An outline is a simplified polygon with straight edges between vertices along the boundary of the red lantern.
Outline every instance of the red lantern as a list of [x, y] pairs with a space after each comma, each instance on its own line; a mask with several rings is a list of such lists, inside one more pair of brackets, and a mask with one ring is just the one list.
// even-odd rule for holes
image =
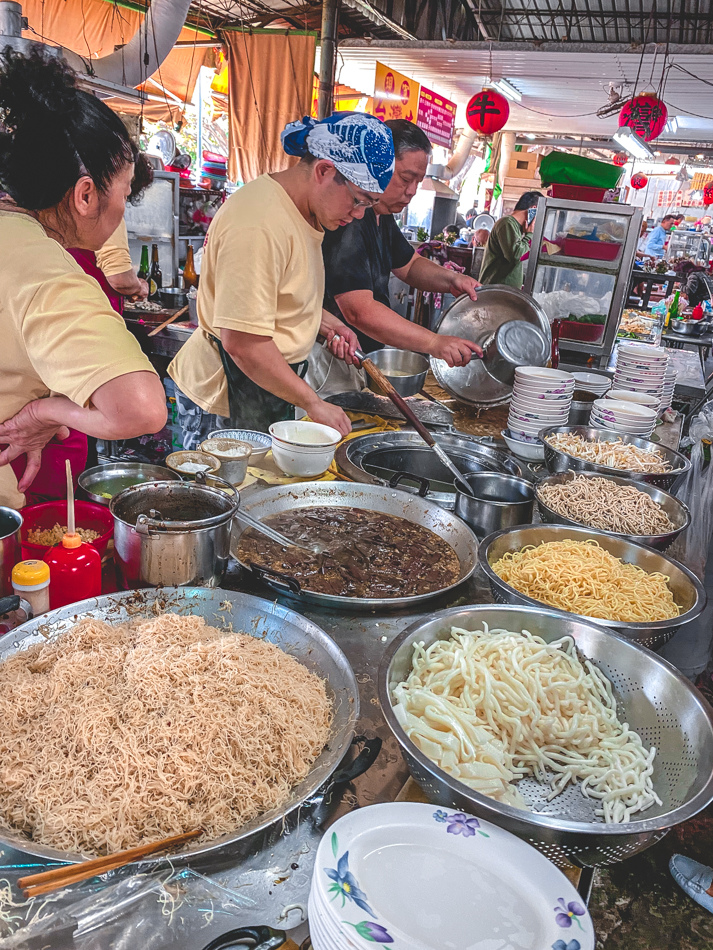
[[633, 98], [626, 103], [620, 112], [619, 121], [619, 126], [628, 126], [648, 142], [658, 137], [662, 132], [667, 120], [667, 110], [664, 102], [652, 94], [644, 94]]
[[640, 173], [636, 173], [636, 174], [632, 176], [630, 183], [631, 187], [637, 190], [644, 188], [648, 183], [648, 177]]
[[666, 165], [673, 166], [679, 166], [680, 164], [680, 160], [674, 157], [669, 157], [665, 162]]
[[466, 110], [466, 119], [471, 129], [483, 135], [491, 135], [501, 130], [508, 121], [510, 109], [508, 101], [504, 96], [492, 89], [488, 88], [473, 96], [468, 103]]
[[703, 190], [703, 201], [704, 205], [708, 206], [713, 204], [713, 181], [709, 181], [705, 186]]
[[614, 155], [613, 160], [613, 165], [620, 167], [624, 166], [627, 162], [629, 157], [626, 152], [619, 152]]

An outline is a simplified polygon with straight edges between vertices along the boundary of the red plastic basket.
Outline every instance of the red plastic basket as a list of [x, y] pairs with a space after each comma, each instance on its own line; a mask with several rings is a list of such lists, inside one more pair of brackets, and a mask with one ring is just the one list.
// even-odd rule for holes
[[[22, 510], [23, 522], [21, 529], [21, 542], [23, 558], [42, 559], [49, 548], [45, 545], [34, 544], [28, 541], [28, 532], [34, 528], [49, 529], [56, 523], [67, 525], [67, 502], [59, 500], [26, 507]], [[105, 554], [109, 540], [113, 535], [114, 522], [112, 514], [107, 507], [91, 502], [75, 501], [76, 527], [100, 532], [100, 537], [91, 542], [101, 556]]]
[[550, 197], [568, 200], [572, 200], [598, 203], [602, 202], [607, 189], [588, 186], [580, 186], [568, 184], [557, 183], [553, 183], [548, 186], [547, 192]]
[[623, 246], [617, 242], [608, 242], [581, 238], [565, 237], [562, 242], [562, 252], [565, 256], [569, 256], [592, 260], [613, 261], [618, 257]]

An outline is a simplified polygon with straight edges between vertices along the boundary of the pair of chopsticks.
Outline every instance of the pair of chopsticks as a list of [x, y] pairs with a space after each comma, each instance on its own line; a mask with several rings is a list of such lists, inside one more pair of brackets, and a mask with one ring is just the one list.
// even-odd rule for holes
[[63, 866], [21, 878], [17, 882], [19, 887], [24, 891], [27, 898], [31, 898], [57, 890], [121, 867], [131, 862], [161, 851], [179, 846], [199, 836], [203, 831], [199, 829], [193, 831], [166, 838], [152, 844], [144, 845], [76, 864]]

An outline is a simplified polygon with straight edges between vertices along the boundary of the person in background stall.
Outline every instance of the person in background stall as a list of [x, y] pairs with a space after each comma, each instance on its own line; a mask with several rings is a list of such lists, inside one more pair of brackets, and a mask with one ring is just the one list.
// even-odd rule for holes
[[356, 330], [362, 350], [368, 353], [386, 345], [432, 355], [447, 362], [450, 366], [467, 364], [475, 352], [479, 357], [483, 353], [477, 345], [458, 337], [439, 335], [402, 317], [390, 308], [389, 281], [392, 273], [411, 287], [440, 294], [449, 293], [456, 297], [466, 294], [475, 300], [478, 283], [470, 276], [450, 270], [416, 253], [399, 229], [394, 217], [407, 207], [425, 176], [432, 147], [425, 133], [409, 120], [399, 119], [385, 122], [393, 137], [396, 158], [394, 174], [378, 201], [360, 219], [326, 235], [323, 247], [326, 281], [325, 306], [330, 312], [341, 317]]
[[[0, 310], [4, 330], [0, 355], [0, 448], [0, 503], [16, 508], [24, 505], [24, 494], [40, 468], [42, 449], [51, 439], [65, 439], [69, 428], [103, 439], [124, 439], [158, 431], [166, 422], [166, 398], [160, 379], [95, 280], [86, 274], [64, 249], [71, 246], [98, 251], [120, 224], [131, 188], [137, 149], [120, 119], [99, 98], [77, 89], [75, 73], [63, 62], [38, 50], [24, 57], [8, 47], [0, 54], [0, 186], [11, 198], [0, 204]], [[19, 481], [9, 463], [24, 455], [27, 461]]]
[[648, 256], [655, 259], [663, 258], [665, 246], [670, 232], [676, 220], [676, 216], [672, 214], [668, 214], [663, 217], [659, 223], [651, 232], [648, 239], [644, 253]]
[[678, 263], [674, 268], [679, 277], [684, 281], [681, 291], [681, 296], [686, 299], [680, 302], [681, 313], [688, 305], [693, 308], [707, 301], [713, 301], [713, 278], [707, 273], [706, 268], [689, 260], [685, 260]]
[[535, 214], [538, 202], [542, 195], [536, 191], [529, 191], [521, 195], [512, 213], [501, 218], [497, 221], [490, 232], [480, 272], [480, 281], [482, 285], [495, 284], [503, 284], [520, 289], [523, 282], [523, 271], [522, 258], [529, 253], [531, 242], [531, 234], [534, 228]]
[[639, 237], [637, 245], [637, 255], [641, 255], [646, 253], [646, 248], [648, 241], [648, 221], [644, 218], [641, 225]]
[[357, 343], [355, 335], [340, 321], [322, 309], [324, 274], [322, 243], [326, 233], [364, 215], [388, 184], [395, 164], [391, 132], [373, 115], [343, 112], [318, 122], [308, 118], [288, 125], [281, 135], [285, 151], [300, 158], [299, 163], [282, 172], [260, 176], [234, 193], [217, 212], [206, 237], [197, 302], [199, 326], [167, 369], [176, 386], [176, 400], [185, 449], [196, 447], [210, 430], [228, 425], [267, 431], [271, 423], [293, 417], [297, 406], [314, 421], [330, 425], [346, 436], [352, 426], [344, 410], [321, 399], [304, 379], [308, 358], [319, 331], [327, 338], [333, 355], [351, 362]]
[[486, 247], [490, 233], [486, 228], [479, 228], [474, 232], [472, 241], [473, 247]]
[[472, 224], [478, 214], [477, 208], [471, 207], [465, 214], [465, 218], [467, 227], [472, 227]]

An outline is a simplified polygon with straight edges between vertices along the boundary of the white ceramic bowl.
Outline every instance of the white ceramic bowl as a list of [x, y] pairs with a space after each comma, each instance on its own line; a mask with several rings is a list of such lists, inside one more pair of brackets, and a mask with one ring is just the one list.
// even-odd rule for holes
[[501, 435], [511, 451], [519, 458], [530, 461], [539, 461], [544, 460], [544, 446], [541, 441], [533, 442], [525, 442], [519, 439], [513, 438], [508, 430], [502, 430]]
[[241, 429], [218, 429], [210, 432], [207, 438], [222, 438], [235, 439], [249, 444], [252, 451], [249, 462], [250, 465], [262, 460], [270, 449], [272, 444], [272, 438], [268, 433], [257, 430]]
[[280, 469], [287, 475], [301, 477], [315, 477], [325, 473], [333, 460], [337, 445], [341, 439], [340, 433], [331, 427], [311, 422], [288, 420], [271, 424], [269, 429], [272, 439], [273, 458]]
[[626, 402], [610, 399], [600, 399], [593, 402], [593, 409], [601, 415], [609, 415], [621, 420], [641, 423], [645, 422], [647, 423], [655, 419], [655, 410], [648, 406], [638, 404], [631, 402]]
[[605, 399], [629, 402], [654, 408], [658, 405], [658, 400], [653, 396], [639, 392], [627, 390], [616, 390], [612, 389], [607, 392]]
[[538, 382], [543, 381], [574, 384], [574, 377], [569, 373], [560, 370], [543, 367], [526, 366], [522, 366], [515, 369], [516, 378], [520, 378], [534, 380]]
[[576, 388], [588, 391], [596, 392], [600, 390], [604, 391], [611, 386], [611, 379], [607, 376], [599, 374], [583, 372], [575, 372], [571, 374], [575, 380]]

